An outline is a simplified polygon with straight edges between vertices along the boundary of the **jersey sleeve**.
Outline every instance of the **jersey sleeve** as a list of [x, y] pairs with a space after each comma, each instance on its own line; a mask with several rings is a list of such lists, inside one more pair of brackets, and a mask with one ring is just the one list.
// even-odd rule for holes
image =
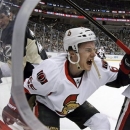
[[32, 76], [31, 76], [25, 80], [24, 85], [24, 86], [28, 91], [31, 94], [35, 94], [45, 96], [51, 93], [51, 92], [55, 92], [56, 90], [56, 86], [58, 85], [55, 85], [57, 81], [56, 78], [58, 74], [58, 70], [56, 64], [52, 62], [52, 61], [48, 59], [49, 60], [46, 60], [44, 61], [33, 70]]
[[107, 82], [111, 82], [115, 80], [117, 77], [118, 72], [118, 68], [111, 66], [107, 61], [103, 60], [98, 57], [95, 58], [95, 59], [97, 63], [98, 69], [99, 67], [99, 71], [101, 75], [101, 76], [103, 79], [103, 81], [102, 82], [106, 84]]
[[101, 76], [103, 79], [101, 82], [105, 83], [106, 85], [112, 87], [117, 88], [121, 88], [119, 87], [125, 86], [130, 83], [129, 76], [125, 74], [119, 69], [118, 70], [119, 66], [118, 68], [113, 66], [109, 65], [109, 63], [104, 60], [100, 60], [103, 62], [99, 62], [98, 67], [101, 67], [99, 68], [100, 70]]

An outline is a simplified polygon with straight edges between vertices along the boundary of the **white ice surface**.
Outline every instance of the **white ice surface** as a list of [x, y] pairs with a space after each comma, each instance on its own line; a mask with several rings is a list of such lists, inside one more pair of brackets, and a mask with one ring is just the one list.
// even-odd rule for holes
[[[123, 87], [118, 89], [114, 88], [110, 88], [106, 86], [103, 86], [99, 88], [88, 100], [91, 104], [95, 106], [99, 111], [107, 116], [110, 122], [111, 126], [111, 130], [114, 130], [117, 120], [118, 116], [119, 115], [122, 104], [123, 104], [124, 96], [121, 94], [126, 87]], [[10, 95], [11, 83], [11, 79], [9, 78], [2, 78], [3, 82], [4, 83], [0, 84], [0, 119], [2, 119], [1, 115], [3, 107], [7, 105]], [[64, 118], [62, 119], [61, 120], [61, 130], [80, 130], [74, 123], [69, 120], [65, 118]], [[16, 125], [10, 126], [13, 130], [23, 130], [23, 129], [15, 124]], [[110, 61], [112, 62], [108, 62], [113, 66], [119, 67], [119, 62], [115, 61]], [[91, 130], [88, 128], [84, 129], [87, 130]]]

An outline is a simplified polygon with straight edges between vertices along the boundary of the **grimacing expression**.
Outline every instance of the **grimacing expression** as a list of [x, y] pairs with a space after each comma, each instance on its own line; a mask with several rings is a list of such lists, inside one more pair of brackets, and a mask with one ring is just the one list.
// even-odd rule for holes
[[79, 64], [82, 69], [88, 71], [91, 69], [92, 65], [92, 60], [93, 62], [95, 55], [96, 57], [96, 51], [95, 42], [93, 41], [89, 42], [87, 42], [79, 44], [78, 50], [79, 50], [80, 59]]
[[7, 15], [3, 13], [0, 13], [0, 28], [4, 29], [4, 27], [5, 29], [8, 24], [10, 20], [10, 17]]

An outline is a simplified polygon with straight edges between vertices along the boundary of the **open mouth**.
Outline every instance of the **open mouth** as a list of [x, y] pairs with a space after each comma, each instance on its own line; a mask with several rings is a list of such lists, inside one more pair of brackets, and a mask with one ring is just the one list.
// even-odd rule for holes
[[87, 63], [87, 65], [92, 65], [92, 60], [88, 60]]

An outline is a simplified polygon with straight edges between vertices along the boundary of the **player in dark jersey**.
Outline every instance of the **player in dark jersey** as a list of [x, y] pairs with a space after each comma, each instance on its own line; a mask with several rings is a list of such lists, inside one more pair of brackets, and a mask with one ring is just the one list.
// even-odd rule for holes
[[97, 52], [97, 56], [102, 59], [106, 59], [104, 47], [102, 45], [99, 50]]
[[[0, 10], [0, 21], [1, 35], [0, 39], [1, 55], [1, 59], [2, 61], [0, 69], [0, 81], [2, 77], [10, 77], [12, 75], [11, 72], [11, 51], [13, 30], [15, 20], [13, 19], [12, 14], [10, 11], [10, 9], [7, 5], [3, 4]], [[41, 48], [39, 49], [37, 41], [36, 41], [34, 33], [27, 27], [26, 30], [25, 34], [24, 51], [23, 61], [24, 75], [24, 79], [30, 76], [34, 67], [34, 65], [35, 65], [39, 64], [42, 60], [47, 59], [47, 57], [46, 53], [43, 48], [42, 50]], [[0, 82], [2, 82], [1, 80]]]

